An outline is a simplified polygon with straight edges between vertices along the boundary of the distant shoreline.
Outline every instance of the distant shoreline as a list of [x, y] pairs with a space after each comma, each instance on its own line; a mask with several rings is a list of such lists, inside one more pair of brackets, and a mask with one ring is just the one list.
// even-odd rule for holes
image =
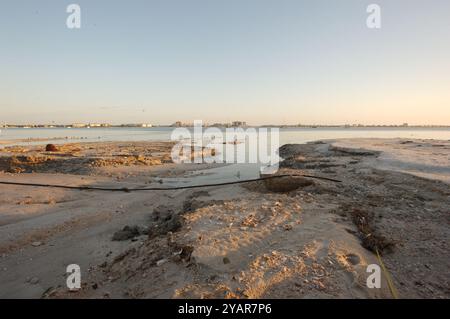
[[[39, 127], [27, 128], [19, 127], [0, 129], [0, 146], [24, 144], [42, 144], [49, 142], [56, 144], [62, 144], [72, 142], [137, 141], [166, 141], [171, 140], [171, 135], [175, 127], [165, 126], [158, 126], [145, 128], [135, 127], [122, 127], [110, 126], [112, 127], [92, 128], [75, 128], [55, 127], [51, 128]], [[444, 140], [450, 140], [450, 126], [432, 127], [428, 126], [388, 127], [359, 126], [352, 127], [332, 126], [306, 127], [282, 126], [277, 128], [279, 131], [279, 138], [280, 144], [301, 143], [317, 140], [343, 138], [405, 138], [409, 139], [414, 138]], [[241, 128], [244, 134], [247, 127], [256, 130], [262, 127], [254, 126], [246, 126]], [[227, 127], [214, 128], [225, 131]], [[187, 130], [193, 131], [194, 127], [186, 127]], [[274, 127], [267, 126], [263, 128], [273, 129]], [[202, 127], [205, 130], [209, 127]]]
[[[450, 125], [278, 125], [274, 124], [266, 125], [248, 125], [244, 126], [222, 125], [210, 125], [206, 124], [202, 127], [234, 128], [238, 127], [247, 128], [258, 128], [262, 127], [273, 128], [331, 128], [353, 129], [364, 128], [395, 128], [408, 129], [412, 128], [416, 129], [425, 128], [439, 128], [450, 129]], [[81, 126], [63, 125], [30, 125], [0, 124], [0, 129], [65, 129], [63, 128], [72, 129], [98, 129], [121, 128], [127, 129], [132, 128], [141, 128], [145, 129], [152, 128], [166, 128], [187, 127], [185, 128], [193, 127], [193, 125], [189, 124], [179, 126], [171, 125], [155, 125], [143, 126], [138, 124], [132, 125], [124, 125], [126, 124], [116, 125], [90, 126], [90, 125]]]

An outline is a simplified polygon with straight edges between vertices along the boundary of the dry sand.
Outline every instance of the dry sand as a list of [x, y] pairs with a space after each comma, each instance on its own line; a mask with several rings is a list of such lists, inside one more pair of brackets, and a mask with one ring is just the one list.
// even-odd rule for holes
[[[35, 188], [0, 185], [0, 297], [7, 298], [361, 298], [392, 298], [384, 277], [381, 290], [366, 288], [366, 265], [378, 262], [373, 247], [378, 247], [400, 296], [404, 298], [448, 298], [450, 294], [449, 224], [450, 202], [449, 167], [450, 141], [356, 139], [283, 146], [279, 152], [284, 159], [280, 172], [305, 173], [340, 179], [342, 183], [315, 180], [313, 184], [285, 193], [268, 192], [263, 182], [203, 189], [122, 193]], [[215, 165], [176, 165], [169, 162], [170, 143], [87, 143], [67, 144], [55, 154], [42, 151], [42, 146], [8, 148], [0, 153], [0, 180], [117, 187], [164, 186], [167, 177], [185, 177], [193, 174], [213, 174]], [[81, 291], [69, 292], [65, 285], [67, 264], [80, 264], [83, 284]]]

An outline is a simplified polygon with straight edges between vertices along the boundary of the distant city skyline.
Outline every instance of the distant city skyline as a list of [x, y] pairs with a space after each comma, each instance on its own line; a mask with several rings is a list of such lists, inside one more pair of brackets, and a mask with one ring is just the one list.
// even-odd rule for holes
[[[163, 127], [193, 127], [195, 123], [181, 121], [177, 121], [172, 123], [156, 124], [142, 122], [138, 123], [109, 123], [105, 122], [97, 123], [92, 122], [88, 123], [73, 123], [69, 124], [59, 123], [42, 123], [36, 124], [30, 123], [26, 124], [10, 123], [0, 123], [0, 128], [62, 128], [98, 128], [121, 127], [138, 127], [142, 128]], [[232, 122], [216, 122], [212, 123], [206, 122], [202, 122], [202, 126], [207, 127], [213, 126], [218, 127], [257, 127], [261, 126], [276, 127], [344, 127], [354, 128], [357, 127], [386, 127], [409, 128], [413, 127], [418, 128], [428, 128], [432, 127], [441, 128], [450, 128], [450, 125], [432, 125], [434, 124], [422, 125], [416, 124], [410, 125], [409, 123], [395, 124], [365, 124], [357, 123], [335, 124], [313, 124], [299, 123], [281, 124], [277, 123], [262, 125], [248, 123], [244, 121], [234, 121]]]
[[[4, 1], [0, 15], [0, 71], [0, 124], [9, 123], [17, 124], [130, 123], [170, 124], [176, 121], [218, 123], [240, 120], [253, 125], [294, 125], [300, 123], [307, 125], [337, 125], [352, 124], [375, 125], [450, 125], [450, 2], [446, 0], [421, 1], [417, 0], [349, 0], [345, 2], [286, 0], [209, 1], [205, 0], [143, 1], [139, 0], [123, 2], [77, 0], [66, 2], [52, 0], [32, 1]], [[366, 7], [372, 2], [381, 7], [382, 29], [368, 29]], [[81, 6], [81, 29], [68, 29], [66, 6], [75, 2]]]

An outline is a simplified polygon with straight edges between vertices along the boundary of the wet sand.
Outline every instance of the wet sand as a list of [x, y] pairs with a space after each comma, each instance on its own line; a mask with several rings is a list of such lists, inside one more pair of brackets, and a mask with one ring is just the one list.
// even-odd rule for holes
[[[279, 152], [284, 159], [280, 171], [284, 173], [304, 173], [340, 179], [343, 183], [315, 180], [313, 184], [285, 193], [268, 191], [263, 182], [191, 190], [132, 192], [99, 192], [0, 185], [0, 297], [7, 298], [342, 298], [393, 298], [383, 276], [381, 289], [366, 288], [366, 265], [378, 262], [373, 247], [379, 249], [400, 296], [406, 298], [446, 298], [450, 297], [448, 248], [450, 240], [449, 219], [450, 196], [449, 173], [450, 141], [382, 139], [354, 139], [283, 146]], [[219, 165], [171, 164], [169, 154], [172, 144], [160, 142], [112, 143], [73, 143], [63, 146], [56, 154], [43, 151], [41, 146], [7, 148], [1, 151], [0, 180], [5, 181], [117, 187], [168, 186], [176, 177], [180, 181], [206, 175], [213, 179]], [[69, 292], [65, 285], [67, 264], [80, 264], [83, 284], [81, 291]]]

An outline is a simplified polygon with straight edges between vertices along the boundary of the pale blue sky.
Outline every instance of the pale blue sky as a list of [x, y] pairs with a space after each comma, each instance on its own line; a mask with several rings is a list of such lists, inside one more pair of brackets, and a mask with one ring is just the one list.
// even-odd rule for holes
[[[208, 122], [243, 120], [253, 124], [286, 123], [331, 124], [335, 123], [396, 124], [407, 122], [414, 124], [450, 124], [450, 1], [446, 0], [347, 0], [343, 1], [327, 0], [212, 0], [110, 1], [102, 0], [40, 1], [2, 0], [0, 15], [0, 122], [18, 123], [129, 122], [171, 123], [177, 120], [190, 121], [201, 119]], [[382, 11], [382, 29], [372, 31], [366, 27], [366, 6], [371, 3], [380, 4]], [[82, 28], [77, 30], [66, 29], [66, 7], [71, 3], [80, 4], [82, 12]]]

